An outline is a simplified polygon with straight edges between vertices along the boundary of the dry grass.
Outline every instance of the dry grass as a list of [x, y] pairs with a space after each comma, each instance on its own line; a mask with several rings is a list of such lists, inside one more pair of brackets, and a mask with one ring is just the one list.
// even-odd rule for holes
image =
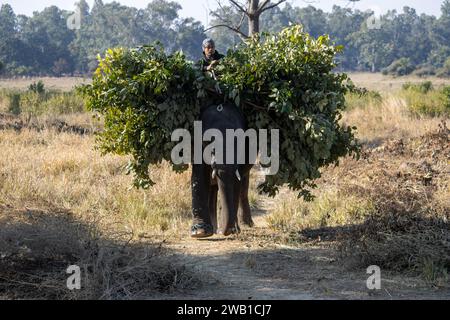
[[[284, 191], [267, 220], [273, 229], [286, 235], [280, 239], [291, 243], [310, 241], [336, 244], [341, 254], [342, 262], [350, 267], [359, 266], [378, 265], [384, 269], [419, 274], [432, 285], [441, 286], [448, 285], [448, 272], [450, 268], [450, 170], [450, 139], [448, 118], [419, 116], [413, 114], [404, 96], [392, 91], [382, 93], [382, 100], [365, 97], [359, 99], [352, 96], [348, 102], [352, 107], [344, 113], [343, 122], [347, 125], [358, 127], [358, 137], [363, 145], [362, 160], [344, 159], [339, 167], [325, 169], [315, 192], [317, 199], [310, 204], [298, 199], [293, 192]], [[372, 83], [371, 89], [379, 89], [367, 75], [361, 75], [360, 79], [353, 77], [360, 86], [365, 78]], [[410, 78], [396, 79], [398, 88], [405, 82], [420, 82]]]
[[[152, 175], [159, 184], [147, 191], [131, 189], [132, 177], [123, 174], [127, 159], [110, 155], [103, 157], [94, 149], [94, 135], [60, 131], [56, 126], [48, 125], [38, 130], [26, 126], [15, 129], [1, 129], [0, 134], [0, 221], [2, 231], [0, 237], [0, 298], [85, 299], [122, 299], [148, 297], [164, 292], [196, 287], [195, 283], [200, 283], [193, 273], [183, 267], [170, 264], [156, 242], [158, 238], [186, 236], [191, 216], [190, 173], [176, 174], [169, 169], [168, 164], [152, 167]], [[66, 268], [74, 263], [84, 270], [83, 290], [70, 293], [65, 286]], [[68, 115], [63, 118], [74, 125], [92, 124], [88, 115]], [[3, 115], [4, 122], [19, 121], [10, 117]], [[41, 124], [48, 123], [48, 117], [35, 120]]]
[[151, 169], [158, 185], [148, 191], [130, 189], [131, 177], [124, 175], [124, 168], [127, 162], [124, 158], [112, 156], [101, 157], [94, 148], [94, 136], [84, 136], [68, 133], [59, 133], [52, 129], [39, 132], [26, 129], [19, 132], [9, 130], [0, 132], [0, 145], [3, 155], [0, 160], [0, 174], [3, 178], [0, 183], [1, 196], [0, 201], [18, 207], [28, 203], [49, 203], [57, 207], [66, 209], [82, 216], [89, 212], [98, 216], [123, 216], [126, 225], [137, 234], [151, 229], [164, 230], [180, 230], [190, 213], [189, 173], [178, 175], [169, 171], [166, 164]]
[[[171, 263], [164, 249], [155, 242], [131, 241], [132, 234], [116, 232], [117, 227], [111, 224], [105, 232], [98, 231], [97, 226], [105, 226], [104, 221], [96, 220], [82, 222], [70, 212], [56, 208], [44, 210], [26, 208], [18, 210], [8, 206], [0, 206], [0, 222], [2, 229], [0, 236], [0, 298], [9, 299], [129, 299], [156, 298], [165, 293], [196, 288], [202, 283], [192, 272], [182, 266]], [[78, 265], [81, 270], [81, 290], [69, 291], [66, 285], [68, 275], [65, 270], [71, 265]]]
[[442, 86], [446, 85], [450, 85], [450, 79], [441, 78], [435, 77], [427, 77], [407, 76], [401, 77], [385, 76], [380, 73], [348, 73], [353, 82], [358, 86], [366, 88], [372, 90], [380, 91], [386, 93], [391, 92], [389, 93], [400, 91], [403, 85], [407, 83], [420, 83], [426, 81], [431, 81], [436, 88]]
[[420, 136], [437, 128], [442, 119], [441, 117], [429, 117], [412, 115], [405, 100], [397, 95], [387, 94], [381, 103], [370, 103], [363, 107], [352, 109], [345, 113], [343, 118], [344, 124], [358, 127], [358, 138], [364, 143], [368, 143], [374, 145], [378, 145], [383, 141], [390, 139], [401, 139]]
[[0, 79], [0, 88], [19, 90], [26, 90], [30, 84], [35, 82], [42, 81], [44, 84], [46, 89], [50, 90], [54, 90], [71, 91], [75, 86], [88, 83], [92, 80], [89, 79], [82, 78], [76, 77], [60, 77], [62, 78], [52, 77], [37, 78], [29, 77], [21, 77], [23, 78], [11, 79]]
[[[175, 290], [194, 289], [199, 282], [195, 274], [184, 268], [168, 262], [166, 252], [159, 239], [186, 237], [191, 217], [190, 171], [180, 175], [172, 172], [167, 164], [150, 168], [156, 185], [148, 191], [130, 189], [132, 178], [123, 173], [128, 159], [110, 155], [102, 157], [94, 148], [94, 132], [103, 127], [88, 114], [44, 115], [30, 119], [9, 116], [0, 112], [0, 277], [0, 298], [88, 299], [125, 299], [150, 297]], [[449, 159], [448, 143], [441, 136], [428, 134], [435, 131], [443, 118], [422, 118], [410, 116], [405, 100], [391, 92], [383, 94], [383, 101], [355, 101], [355, 107], [344, 114], [344, 123], [360, 128], [358, 135], [365, 145], [363, 161], [345, 159], [339, 168], [328, 168], [320, 182], [315, 203], [305, 203], [289, 192], [282, 193], [267, 221], [287, 241], [323, 240], [338, 241], [343, 260], [363, 264], [371, 263], [395, 270], [418, 272], [434, 284], [441, 285], [446, 278], [449, 260]], [[73, 263], [83, 268], [82, 292], [69, 292], [65, 286], [67, 267]], [[255, 191], [256, 184], [253, 178], [249, 201], [255, 209], [260, 199]], [[7, 86], [25, 88], [33, 81], [28, 79], [22, 83], [11, 82]], [[66, 84], [57, 79], [58, 89], [72, 89], [73, 82]], [[368, 75], [361, 75], [363, 79], [354, 78], [359, 86]], [[406, 77], [397, 86], [413, 81]], [[260, 235], [273, 241], [272, 235]], [[45, 84], [52, 89], [52, 81]]]
[[[345, 116], [345, 121], [360, 128], [359, 134], [363, 140], [371, 143], [365, 144], [361, 160], [344, 159], [339, 167], [325, 169], [316, 191], [317, 199], [310, 204], [296, 198], [295, 194], [288, 192], [282, 196], [268, 220], [270, 227], [290, 234], [287, 241], [330, 241], [337, 244], [342, 256], [342, 261], [350, 266], [366, 267], [375, 264], [385, 269], [422, 275], [429, 283], [438, 286], [448, 285], [448, 272], [450, 268], [450, 173], [448, 169], [450, 162], [450, 132], [442, 119], [436, 118], [419, 119], [409, 117], [404, 104], [392, 97], [379, 106], [352, 110]], [[380, 118], [371, 118], [378, 113]]]

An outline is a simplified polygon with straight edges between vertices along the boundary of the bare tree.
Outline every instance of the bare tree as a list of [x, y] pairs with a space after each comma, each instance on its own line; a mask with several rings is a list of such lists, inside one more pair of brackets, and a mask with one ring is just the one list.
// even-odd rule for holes
[[[287, 1], [288, 0], [278, 0], [274, 2], [270, 0], [247, 0], [243, 1], [233, 0], [228, 0], [237, 11], [241, 13], [241, 18], [238, 24], [233, 24], [231, 21], [217, 13], [211, 12], [221, 23], [220, 23], [209, 28], [206, 31], [219, 27], [225, 27], [237, 33], [242, 38], [247, 38], [260, 31], [260, 17], [262, 13], [278, 6]], [[248, 21], [248, 34], [241, 30], [241, 28], [246, 18]], [[225, 11], [222, 2], [219, 0], [217, 2], [222, 11]]]

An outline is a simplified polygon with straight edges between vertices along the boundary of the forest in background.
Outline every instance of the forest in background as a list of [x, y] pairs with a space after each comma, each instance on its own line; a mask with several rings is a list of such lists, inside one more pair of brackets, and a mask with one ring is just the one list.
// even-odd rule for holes
[[[118, 2], [106, 3], [96, 0], [91, 9], [85, 0], [77, 2], [81, 19], [80, 28], [72, 30], [67, 27], [67, 19], [74, 13], [51, 6], [30, 16], [16, 15], [9, 4], [2, 5], [0, 11], [0, 71], [2, 76], [42, 76], [87, 75], [97, 68], [97, 54], [103, 54], [107, 48], [122, 46], [134, 47], [160, 41], [169, 52], [181, 50], [193, 61], [201, 58], [201, 41], [208, 35], [216, 40], [218, 49], [223, 52], [242, 42], [240, 37], [226, 28], [210, 28], [192, 18], [183, 18], [178, 14], [182, 8], [178, 3], [164, 0], [152, 0], [144, 10], [122, 5]], [[345, 47], [344, 53], [339, 57], [340, 69], [348, 71], [366, 71], [397, 75], [415, 74], [421, 76], [436, 75], [444, 77], [450, 76], [450, 0], [444, 0], [440, 17], [424, 14], [419, 15], [414, 8], [405, 7], [402, 12], [390, 11], [373, 21], [373, 26], [367, 23], [374, 13], [336, 6], [329, 13], [311, 6], [295, 7], [289, 4], [264, 12], [261, 18], [261, 31], [276, 32], [291, 24], [302, 24], [305, 31], [316, 37], [328, 33], [334, 42]], [[238, 24], [241, 16], [232, 6], [223, 6], [211, 13], [211, 27], [225, 21]], [[248, 26], [244, 23], [239, 27], [245, 30]]]

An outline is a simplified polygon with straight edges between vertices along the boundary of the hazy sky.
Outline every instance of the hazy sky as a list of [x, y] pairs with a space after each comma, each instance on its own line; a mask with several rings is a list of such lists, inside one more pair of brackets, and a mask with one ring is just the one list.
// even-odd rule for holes
[[[371, 9], [381, 13], [391, 9], [396, 9], [401, 12], [404, 6], [409, 6], [415, 8], [418, 13], [425, 13], [440, 16], [440, 7], [444, 0], [361, 0], [359, 3], [353, 4], [347, 0], [291, 0], [290, 3], [300, 6], [306, 6], [310, 4], [326, 11], [330, 11], [333, 5], [348, 6], [358, 9], [363, 10]], [[22, 14], [31, 15], [33, 11], [40, 10], [48, 6], [55, 5], [63, 9], [73, 10], [74, 6], [75, 0], [35, 0], [31, 1], [17, 0], [0, 0], [0, 4], [7, 3], [11, 5], [16, 13]], [[201, 21], [205, 24], [208, 22], [207, 8], [214, 8], [217, 0], [175, 0], [182, 5], [183, 9], [181, 15], [185, 17], [193, 17]], [[147, 0], [119, 0], [118, 2], [125, 5], [143, 8], [151, 1]], [[91, 6], [94, 0], [87, 0]], [[104, 2], [112, 2], [109, 0], [104, 0]]]

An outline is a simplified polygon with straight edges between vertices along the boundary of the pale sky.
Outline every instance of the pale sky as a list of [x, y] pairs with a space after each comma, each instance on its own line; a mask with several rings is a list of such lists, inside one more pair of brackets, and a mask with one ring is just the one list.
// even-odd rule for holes
[[[440, 7], [444, 0], [360, 0], [360, 2], [354, 4], [347, 0], [290, 0], [289, 2], [296, 6], [306, 6], [310, 4], [325, 11], [330, 11], [334, 4], [339, 5], [343, 7], [348, 6], [357, 9], [364, 10], [371, 9], [378, 13], [383, 13], [391, 9], [395, 9], [400, 12], [404, 6], [409, 6], [415, 8], [418, 13], [424, 13], [431, 14], [436, 16], [440, 16]], [[48, 6], [55, 5], [62, 9], [73, 10], [76, 0], [35, 0], [31, 1], [17, 0], [0, 0], [0, 4], [9, 3], [17, 14], [21, 14], [32, 15], [32, 11], [39, 11]], [[183, 9], [181, 13], [182, 17], [193, 17], [201, 21], [206, 25], [208, 21], [208, 8], [212, 9], [216, 7], [216, 0], [174, 0], [182, 5]], [[147, 0], [119, 0], [120, 4], [140, 8], [144, 8], [151, 1]], [[92, 6], [93, 0], [86, 0]], [[105, 4], [112, 0], [103, 0]], [[226, 3], [226, 0], [221, 0]]]

